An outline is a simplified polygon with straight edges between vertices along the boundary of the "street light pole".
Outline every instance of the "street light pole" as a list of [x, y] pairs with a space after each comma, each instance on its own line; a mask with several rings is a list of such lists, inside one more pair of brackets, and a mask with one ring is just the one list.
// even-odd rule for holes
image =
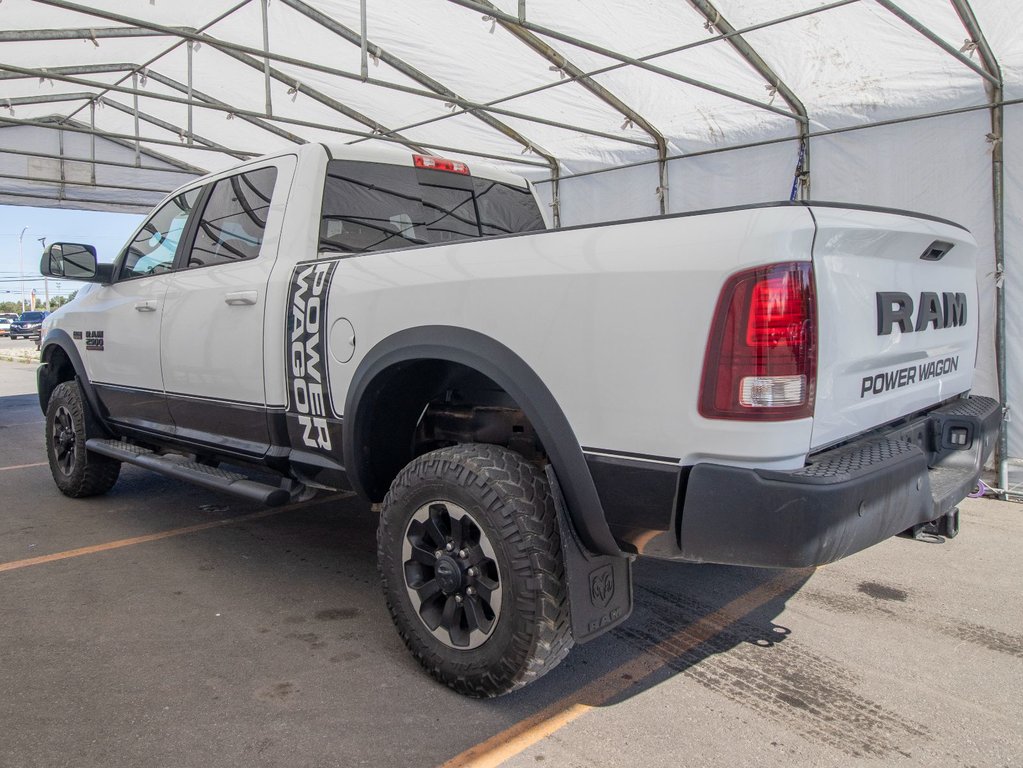
[[[50, 298], [49, 289], [48, 276], [44, 276], [45, 296], [45, 311], [50, 311]], [[45, 251], [46, 240], [45, 236], [41, 238], [37, 238], [38, 242], [40, 242], [44, 251]]]
[[25, 307], [24, 280], [23, 248], [22, 243], [23, 237], [28, 228], [28, 226], [24, 227], [19, 236], [19, 268], [21, 301], [22, 313], [26, 312]]

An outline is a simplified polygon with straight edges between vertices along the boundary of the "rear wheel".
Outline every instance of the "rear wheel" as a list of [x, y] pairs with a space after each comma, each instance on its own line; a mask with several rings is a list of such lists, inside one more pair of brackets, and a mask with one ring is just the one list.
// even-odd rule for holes
[[523, 686], [556, 666], [572, 647], [568, 599], [557, 519], [545, 477], [519, 455], [496, 445], [466, 444], [431, 452], [412, 461], [398, 475], [384, 501], [378, 534], [378, 553], [385, 594], [396, 626], [407, 646], [433, 676], [461, 693], [479, 697], [497, 696]]
[[86, 438], [100, 435], [99, 428], [86, 406], [77, 381], [68, 381], [60, 384], [53, 390], [47, 407], [46, 418], [46, 433], [47, 453], [52, 476], [60, 491], [70, 497], [84, 497], [103, 494], [112, 488], [119, 476], [120, 462], [88, 451], [85, 446]]

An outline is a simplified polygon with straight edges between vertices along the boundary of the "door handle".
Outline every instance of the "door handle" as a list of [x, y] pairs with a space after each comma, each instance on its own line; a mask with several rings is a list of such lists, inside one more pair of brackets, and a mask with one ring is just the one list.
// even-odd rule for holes
[[146, 300], [135, 303], [134, 307], [136, 311], [143, 312], [154, 312], [157, 308], [157, 301], [153, 300]]
[[237, 306], [256, 305], [258, 294], [254, 289], [248, 291], [239, 291], [226, 293], [224, 297], [225, 303], [231, 306]]

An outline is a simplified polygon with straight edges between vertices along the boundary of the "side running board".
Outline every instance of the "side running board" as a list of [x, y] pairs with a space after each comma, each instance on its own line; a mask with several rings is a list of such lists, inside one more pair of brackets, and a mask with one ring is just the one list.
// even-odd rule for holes
[[242, 475], [190, 461], [175, 460], [123, 441], [104, 439], [88, 439], [85, 447], [90, 451], [216, 491], [228, 493], [270, 506], [280, 506], [290, 501], [291, 495], [288, 490], [254, 481]]

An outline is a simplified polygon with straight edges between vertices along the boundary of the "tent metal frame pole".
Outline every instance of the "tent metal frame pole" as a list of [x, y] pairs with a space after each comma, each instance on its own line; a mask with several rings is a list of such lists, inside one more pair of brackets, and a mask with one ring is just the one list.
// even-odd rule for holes
[[[651, 148], [656, 145], [652, 142], [639, 140], [581, 126], [543, 118], [525, 113], [508, 110], [488, 109], [488, 105], [477, 105], [473, 102], [453, 94], [449, 96], [434, 92], [426, 93], [399, 87], [400, 92], [412, 91], [412, 95], [420, 95], [457, 104], [460, 108], [453, 113], [447, 113], [423, 122], [423, 124], [471, 112], [490, 112], [571, 131]], [[147, 66], [133, 63], [110, 64], [56, 67], [48, 69], [47, 73], [64, 74], [91, 74], [124, 71], [140, 70]], [[86, 30], [79, 30], [65, 39], [90, 39]], [[225, 46], [218, 41], [211, 38], [206, 41], [208, 45], [224, 52], [223, 48], [232, 46]], [[396, 135], [407, 128], [400, 127], [384, 131], [384, 135]], [[188, 48], [188, 72], [192, 72], [192, 46]], [[23, 76], [0, 74], [0, 80]], [[370, 140], [380, 136], [368, 136], [360, 140]], [[155, 73], [147, 71], [147, 76], [156, 78]], [[94, 87], [108, 88], [107, 84], [98, 84]], [[291, 6], [297, 10], [301, 10], [297, 4]], [[225, 103], [210, 98], [210, 102]], [[306, 5], [314, 13], [320, 13]], [[418, 123], [408, 127], [418, 127]], [[538, 147], [533, 143], [533, 149]], [[45, 75], [53, 79], [51, 75]], [[290, 80], [285, 84], [291, 84]]]
[[47, 184], [59, 184], [62, 188], [70, 183], [74, 186], [132, 190], [141, 192], [158, 193], [164, 195], [173, 190], [177, 185], [165, 188], [140, 187], [136, 185], [101, 183], [93, 182], [87, 185], [68, 182], [64, 176], [63, 167], [63, 161], [71, 161], [70, 158], [58, 155], [54, 158], [61, 160], [61, 179], [32, 177], [24, 175], [0, 173], [0, 179], [16, 180], [34, 183]]
[[[186, 86], [173, 79], [151, 69], [148, 73], [149, 78], [179, 92], [189, 95], [190, 99], [209, 104], [215, 104], [230, 109], [230, 105], [205, 93]], [[309, 143], [304, 139], [262, 119], [245, 115], [234, 114], [239, 118], [266, 131], [299, 145]]]
[[950, 0], [972, 42], [976, 44], [984, 70], [994, 79], [986, 88], [990, 106], [991, 132], [989, 136], [992, 146], [992, 185], [996, 305], [996, 359], [1000, 402], [1002, 414], [997, 451], [999, 499], [1008, 499], [1008, 422], [1010, 411], [1007, 395], [1007, 369], [1005, 255], [1004, 228], [1005, 207], [1004, 192], [1004, 82], [1001, 67], [979, 24], [968, 0]]
[[5, 106], [17, 106], [50, 103], [58, 103], [72, 101], [90, 101], [96, 98], [95, 94], [88, 92], [79, 92], [77, 93], [63, 93], [49, 94], [34, 96], [12, 97], [3, 99]]
[[[152, 115], [140, 111], [137, 107], [130, 109], [116, 101], [99, 95], [95, 100], [104, 106], [128, 113], [134, 114], [136, 122], [136, 145], [141, 138], [138, 129], [138, 121], [140, 120], [175, 135], [180, 135], [179, 127]], [[206, 147], [218, 150], [225, 154], [240, 160], [248, 159], [244, 154], [239, 154], [219, 143], [197, 135], [193, 137], [195, 141]]]
[[[94, 153], [89, 157], [81, 157], [64, 155], [63, 159], [69, 162], [94, 163], [107, 166], [146, 170], [190, 176], [202, 175], [204, 171], [200, 169], [189, 170], [176, 168], [168, 168], [151, 165], [136, 166], [132, 163], [121, 162], [107, 159], [98, 162]], [[48, 159], [61, 159], [61, 156], [51, 153], [37, 152], [0, 146], [0, 154], [7, 154]]]
[[[796, 117], [791, 112], [745, 96], [649, 63], [643, 60], [625, 55], [619, 52], [546, 27], [528, 22], [520, 23], [515, 16], [500, 11], [487, 0], [446, 0], [450, 3], [485, 15], [504, 25], [509, 25], [539, 35], [572, 45], [640, 69], [737, 101], [790, 118]], [[45, 3], [57, 2], [57, 0], [36, 0]]]
[[[373, 129], [374, 135], [369, 138], [378, 138], [384, 135], [395, 137], [412, 147], [414, 140], [402, 137], [399, 129], [384, 127], [371, 118], [361, 115], [357, 118], [347, 112], [354, 112], [339, 101], [308, 87], [292, 76], [271, 68], [271, 72], [277, 80], [286, 84], [291, 88], [298, 86], [298, 91], [318, 100], [325, 99], [331, 103], [321, 101], [332, 108]], [[652, 143], [632, 139], [607, 132], [586, 128], [533, 115], [509, 110], [494, 109], [486, 111], [527, 121], [612, 140], [652, 147]], [[472, 112], [475, 108], [473, 102], [465, 100], [453, 94], [449, 95], [441, 94], [432, 89], [424, 90], [396, 87], [392, 84], [383, 85], [384, 81], [371, 80], [367, 83], [448, 103], [467, 106], [466, 112]], [[207, 44], [227, 55], [251, 65], [252, 58], [230, 45], [223, 46], [219, 40], [211, 39]]]
[[[110, 99], [90, 93], [70, 93], [66, 94], [50, 94], [28, 97], [14, 97], [8, 100], [13, 105], [52, 103], [72, 101], [90, 101], [90, 129], [95, 132], [95, 105], [98, 103], [105, 107], [110, 107], [133, 116], [135, 130], [134, 143], [136, 162], [133, 167], [141, 168], [141, 155], [139, 142], [142, 138], [139, 131], [140, 121], [149, 123], [172, 133], [178, 133], [178, 127], [142, 111], [138, 107], [137, 95], [135, 95], [133, 106], [129, 107]], [[215, 147], [228, 154], [244, 159], [225, 147], [203, 137], [195, 137], [207, 147]], [[90, 145], [93, 158], [91, 162], [95, 163], [95, 134]]]
[[[990, 111], [992, 104], [985, 104], [926, 113], [890, 119], [833, 129], [815, 131], [811, 130], [809, 134], [810, 138], [820, 138], [888, 126], [897, 125], [981, 111]], [[800, 140], [794, 136], [784, 136], [775, 138], [737, 144], [696, 151], [684, 154], [671, 155], [667, 158], [668, 162], [695, 158], [760, 147], [776, 145]], [[643, 160], [564, 175], [561, 181], [565, 181], [608, 173], [634, 167], [640, 167], [654, 164], [656, 160]], [[1023, 98], [1001, 100], [997, 107], [1016, 106], [1023, 104]], [[541, 180], [533, 184], [543, 184], [548, 182]]]
[[[141, 164], [138, 142], [141, 137], [138, 131], [140, 120], [151, 124], [172, 133], [179, 133], [179, 127], [139, 110], [136, 97], [134, 106], [130, 108], [116, 101], [90, 93], [69, 93], [65, 94], [50, 94], [28, 97], [16, 97], [9, 99], [12, 105], [51, 103], [73, 101], [90, 101], [90, 129], [95, 130], [94, 119], [96, 103], [105, 107], [109, 107], [133, 116], [136, 129], [136, 163], [135, 168], [139, 168]], [[221, 148], [225, 154], [236, 156], [236, 159], [243, 159], [217, 143], [202, 137], [195, 137], [198, 141], [208, 147], [214, 147]], [[91, 138], [93, 158], [95, 155], [95, 135]]]
[[[62, 130], [89, 135], [96, 135], [100, 137], [127, 142], [130, 148], [137, 137], [131, 134], [115, 133], [103, 130], [95, 130], [75, 124], [63, 122], [58, 123], [35, 120], [25, 120], [0, 116], [0, 124], [29, 126], [57, 130]], [[145, 137], [140, 140], [152, 144], [182, 148], [181, 142]], [[223, 154], [224, 150], [211, 148], [197, 143], [188, 150], [217, 152]], [[249, 158], [257, 157], [262, 153], [231, 149], [231, 153]]]
[[797, 165], [795, 175], [798, 186], [800, 199], [809, 199], [811, 183], [810, 167], [809, 117], [805, 106], [801, 100], [771, 67], [735, 28], [722, 15], [717, 7], [709, 0], [688, 0], [689, 4], [700, 13], [707, 23], [724, 36], [736, 52], [745, 60], [748, 65], [764, 79], [768, 87], [774, 89], [797, 115], [795, 120], [800, 141], [800, 161]]
[[[29, 77], [45, 77], [86, 87], [97, 87], [120, 93], [132, 94], [132, 89], [120, 86], [111, 86], [101, 83], [95, 83], [79, 78], [47, 72], [29, 70], [24, 67], [0, 64], [0, 70], [19, 73]], [[546, 163], [500, 154], [461, 147], [423, 142], [421, 146], [448, 152], [456, 152], [511, 164], [547, 168]], [[411, 148], [418, 146], [383, 135], [373, 134], [291, 118], [285, 118], [278, 115], [270, 119], [282, 123], [363, 138], [377, 139], [402, 144]], [[199, 108], [215, 110], [227, 115], [263, 118], [262, 112], [199, 102], [188, 102], [185, 98], [143, 91], [139, 95], [148, 98], [180, 104], [192, 103]], [[231, 151], [250, 156], [257, 156], [266, 152], [254, 152], [232, 149]], [[158, 143], [181, 147], [181, 143], [162, 140]], [[99, 130], [98, 135], [120, 136], [122, 134], [106, 134]], [[188, 148], [209, 149], [198, 145]], [[146, 142], [156, 141], [154, 139], [142, 138]], [[2, 118], [10, 124], [11, 118]], [[134, 140], [134, 136], [129, 136], [129, 140]]]
[[[220, 105], [226, 111], [233, 111], [230, 105], [154, 70], [147, 70], [147, 77], [189, 97], [188, 110], [192, 108], [191, 101]], [[111, 64], [58, 67], [47, 70], [47, 77], [59, 80], [61, 75], [70, 75], [121, 72], [129, 73], [140, 70], [142, 66], [132, 63]], [[14, 97], [9, 100], [12, 105], [42, 103], [50, 101], [66, 101], [75, 98], [95, 101], [99, 94], [90, 92], [79, 94], [60, 94], [32, 97]], [[308, 143], [305, 139], [261, 119], [247, 115], [240, 115], [235, 111], [236, 116], [266, 131], [297, 144]], [[0, 80], [29, 77], [19, 73], [0, 73]], [[185, 134], [187, 143], [191, 143], [191, 120]], [[150, 92], [141, 89], [139, 93], [150, 97]], [[94, 115], [89, 124], [95, 128]]]
[[[19, 67], [0, 63], [0, 70], [17, 73], [25, 77], [42, 77], [71, 83], [86, 87], [102, 88], [114, 92], [132, 94], [133, 90], [129, 87], [108, 85], [68, 75], [59, 74], [52, 70], [45, 71]], [[345, 135], [398, 143], [411, 147], [415, 146], [383, 134], [368, 133], [315, 122], [302, 120], [275, 115], [273, 121], [317, 129]], [[263, 119], [263, 113], [194, 101], [190, 102], [186, 99], [143, 90], [140, 95], [145, 98], [180, 104], [191, 103], [200, 108], [238, 116], [244, 115]], [[535, 166], [547, 168], [547, 163], [464, 148], [423, 142], [422, 147], [480, 157], [516, 164]]]
[[[62, 127], [67, 130], [101, 138], [127, 151], [131, 151], [133, 137], [125, 135], [121, 137], [102, 130], [88, 127], [82, 123], [64, 116], [52, 116], [31, 120], [18, 121], [11, 118], [0, 118], [0, 124], [27, 124], [52, 130]], [[177, 173], [186, 173], [196, 176], [208, 173], [206, 169], [169, 156], [147, 147], [144, 151], [147, 156], [172, 167], [151, 169]], [[99, 161], [105, 164], [128, 168], [142, 168], [133, 163], [110, 161]], [[40, 153], [8, 149], [0, 149], [1, 153], [46, 156]], [[173, 142], [158, 142], [173, 146]]]
[[[66, 196], [59, 200], [51, 195], [46, 195], [20, 192], [15, 196], [18, 198], [35, 199], [52, 202], [75, 203], [83, 203], [95, 206], [115, 206], [132, 209], [141, 212], [146, 212], [152, 210], [152, 205], [147, 203], [141, 204], [137, 201], [99, 201], [91, 199]], [[0, 201], [5, 195], [5, 193], [0, 192]], [[0, 203], [1, 204], [12, 204], [16, 205], [18, 203]]]
[[[159, 32], [136, 26], [93, 28], [88, 29], [76, 28], [17, 30], [6, 30], [0, 31], [0, 42], [52, 41], [85, 39], [94, 40], [114, 38], [149, 37], [172, 36], [177, 32]], [[179, 29], [186, 32], [188, 28], [183, 27]]]
[[[368, 41], [365, 34], [357, 34], [346, 26], [310, 6], [302, 0], [282, 0], [282, 2], [334, 34], [351, 43], [359, 45], [364, 51], [371, 51], [374, 57], [423, 86], [439, 94], [460, 101], [461, 97], [454, 91], [407, 62], [403, 59]], [[552, 178], [559, 176], [559, 166], [557, 158], [548, 151], [502, 121], [486, 112], [469, 110], [469, 114], [517, 143], [527, 151], [532, 151], [544, 159], [549, 165]], [[557, 205], [554, 205], [554, 226], [560, 225], [560, 217]]]
[[64, 154], [64, 134], [63, 130], [58, 129], [58, 153], [61, 157], [58, 165], [60, 177], [58, 184], [58, 201], [63, 199], [66, 193], [65, 186], [65, 169], [63, 156]]
[[663, 134], [636, 110], [625, 103], [608, 89], [591, 78], [585, 76], [585, 72], [564, 55], [548, 44], [513, 17], [502, 13], [488, 0], [481, 0], [475, 4], [484, 9], [495, 21], [532, 51], [548, 61], [559, 72], [577, 77], [579, 85], [625, 118], [627, 124], [632, 123], [651, 137], [655, 142], [658, 159], [658, 186], [656, 190], [661, 214], [668, 211], [668, 179], [665, 161], [667, 154], [667, 142]]
[[[233, 14], [240, 9], [252, 1], [250, 0], [240, 0], [240, 1], [202, 26], [199, 31], [203, 31], [207, 29]], [[159, 59], [171, 53], [183, 44], [183, 40], [179, 39], [178, 41], [161, 51], [146, 61], [139, 67], [137, 71], [145, 72], [146, 68], [154, 63]], [[175, 28], [168, 28], [167, 33], [180, 39], [180, 31], [174, 31]], [[80, 110], [77, 110], [68, 115], [68, 118], [74, 118]], [[116, 83], [119, 85], [127, 79], [127, 75]], [[105, 90], [99, 95], [106, 95]], [[141, 29], [144, 25], [136, 25]], [[86, 39], [93, 39], [91, 35]]]
[[263, 48], [266, 54], [263, 60], [264, 64], [264, 79], [265, 101], [266, 116], [269, 117], [273, 115], [272, 101], [269, 50], [270, 52], [269, 39], [268, 0], [260, 0], [262, 30]]
[[[374, 86], [437, 101], [451, 100], [430, 91], [373, 78], [365, 79], [359, 74], [301, 59], [271, 52], [267, 55], [271, 60], [341, 78], [361, 82]], [[127, 24], [135, 25], [169, 34], [172, 28], [116, 13], [92, 8], [63, 0], [35, 0], [35, 2]], [[179, 37], [202, 44], [206, 44], [223, 52], [235, 52], [258, 58], [263, 57], [266, 53], [260, 49], [220, 40], [204, 33], [178, 31], [173, 33]], [[621, 141], [644, 144], [624, 137], [584, 130], [577, 126], [560, 125], [568, 130], [586, 132]], [[529, 121], [550, 124], [547, 120], [532, 115], [505, 110], [499, 113]], [[471, 103], [460, 105], [472, 109], [483, 109], [482, 105]]]
[[[998, 85], [999, 79], [984, 67], [979, 65], [959, 50], [950, 44], [913, 16], [904, 10], [891, 0], [875, 0], [876, 3], [890, 12], [920, 34], [994, 86]], [[952, 0], [952, 4], [956, 7], [956, 1]]]
[[86, 65], [71, 65], [32, 70], [32, 74], [26, 74], [17, 71], [18, 67], [7, 71], [0, 70], [0, 81], [11, 79], [22, 79], [32, 77], [37, 77], [52, 80], [58, 80], [65, 75], [104, 74], [136, 71], [138, 67], [133, 63], [115, 63], [94, 64]]
[[[91, 183], [96, 184], [96, 137], [94, 133], [90, 138], [91, 178]], [[90, 119], [90, 129], [96, 131], [95, 115], [96, 105], [94, 100], [91, 100], [89, 105]], [[136, 168], [141, 167], [141, 163], [135, 166]]]
[[[423, 147], [411, 139], [395, 133], [376, 120], [318, 90], [303, 84], [297, 79], [267, 64], [266, 68], [273, 79], [286, 85], [297, 92], [307, 96], [336, 112], [367, 127], [374, 134], [382, 134], [386, 132], [401, 143], [419, 152], [424, 152]], [[209, 45], [224, 54], [252, 68], [262, 69], [258, 59], [239, 51], [221, 47], [220, 41], [210, 41]]]
[[186, 116], [187, 126], [186, 136], [188, 145], [193, 145], [193, 99], [194, 95], [193, 90], [193, 51], [194, 45], [192, 41], [188, 41], [186, 46], [187, 50], [186, 56], [187, 60], [187, 72], [186, 95], [188, 103], [186, 108], [187, 114]]
[[360, 69], [363, 80], [368, 80], [369, 75], [368, 62], [369, 49], [368, 48], [368, 33], [367, 0], [360, 0], [360, 49], [361, 53], [360, 62]]
[[[760, 30], [860, 2], [863, 0], [834, 0], [833, 2], [739, 29], [733, 34], [744, 34]], [[477, 104], [472, 108], [493, 111], [497, 105], [577, 82], [579, 77], [572, 76], [563, 78], [489, 101]], [[718, 34], [710, 37], [639, 57], [639, 61], [649, 61], [662, 57], [690, 50], [729, 39], [732, 35]], [[470, 110], [465, 107], [447, 113], [402, 126], [397, 130], [408, 130], [456, 117]], [[628, 64], [620, 62], [585, 72], [580, 76], [593, 77], [626, 68]]]
[[135, 151], [135, 159], [137, 165], [141, 163], [139, 138], [140, 134], [138, 95], [138, 76], [137, 72], [131, 72], [132, 88], [132, 99], [133, 103], [132, 110], [134, 117]]

